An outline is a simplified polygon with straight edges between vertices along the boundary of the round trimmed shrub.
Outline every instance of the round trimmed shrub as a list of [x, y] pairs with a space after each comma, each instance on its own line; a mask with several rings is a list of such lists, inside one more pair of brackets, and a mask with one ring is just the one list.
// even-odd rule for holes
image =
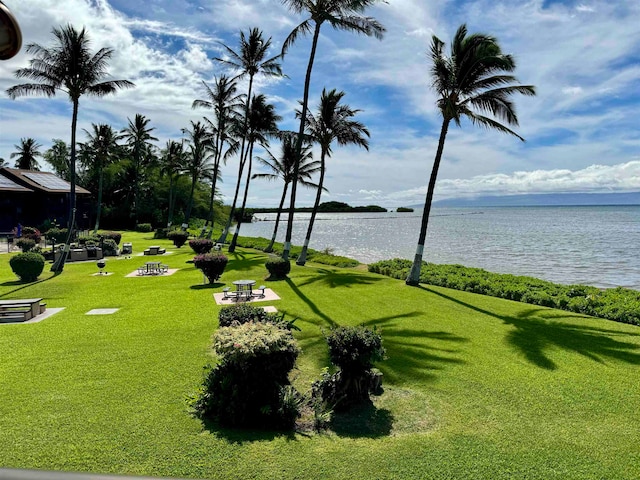
[[155, 230], [153, 239], [165, 239], [167, 238], [168, 230], [169, 229], [163, 228], [159, 228]]
[[116, 247], [120, 244], [122, 236], [123, 235], [119, 232], [111, 231], [106, 231], [101, 233], [98, 235], [104, 239], [110, 239], [114, 241], [116, 245]]
[[214, 244], [212, 240], [208, 239], [195, 239], [189, 241], [189, 245], [193, 250], [197, 254], [202, 254], [209, 253], [212, 249]]
[[36, 243], [33, 239], [29, 238], [20, 238], [16, 243], [16, 244], [20, 249], [21, 247], [22, 252], [28, 252], [34, 249], [36, 245]]
[[110, 238], [106, 238], [101, 241], [102, 246], [102, 250], [103, 256], [118, 256], [118, 249], [116, 241]]
[[171, 240], [177, 248], [181, 248], [184, 245], [188, 238], [189, 234], [185, 232], [179, 230], [175, 230], [167, 233], [167, 238]]
[[24, 282], [34, 282], [42, 272], [44, 268], [45, 261], [44, 257], [40, 254], [32, 252], [27, 252], [23, 253], [20, 253], [12, 257], [9, 262], [14, 273]]
[[50, 229], [45, 233], [45, 237], [50, 243], [55, 244], [63, 243], [66, 239], [68, 233], [68, 229], [64, 228], [59, 228], [55, 227]]
[[270, 274], [270, 278], [275, 279], [281, 279], [285, 278], [291, 269], [291, 265], [289, 260], [285, 260], [279, 257], [274, 257], [269, 259], [268, 259], [265, 265]]
[[195, 266], [202, 271], [211, 284], [214, 282], [220, 277], [224, 271], [228, 262], [228, 258], [222, 254], [207, 254], [197, 255], [193, 260]]
[[137, 232], [148, 233], [153, 231], [152, 225], [149, 223], [141, 223], [136, 225], [136, 230]]

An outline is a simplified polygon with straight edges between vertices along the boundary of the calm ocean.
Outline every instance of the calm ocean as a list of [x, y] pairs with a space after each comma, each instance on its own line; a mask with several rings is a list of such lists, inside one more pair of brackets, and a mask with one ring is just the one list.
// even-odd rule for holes
[[[531, 276], [565, 284], [577, 283], [605, 287], [622, 286], [640, 290], [640, 206], [582, 206], [578, 207], [489, 207], [467, 208], [432, 208], [424, 259], [428, 262], [454, 264], [484, 268], [489, 271]], [[318, 214], [310, 246], [318, 251], [329, 247], [336, 254], [354, 258], [364, 263], [397, 257], [413, 259], [419, 230], [421, 211], [410, 213]], [[275, 214], [257, 214], [258, 221], [241, 226], [241, 235], [270, 238], [274, 225]], [[293, 243], [300, 246], [303, 242], [310, 214], [297, 214], [294, 223]], [[286, 226], [282, 221], [277, 241], [283, 241]]]

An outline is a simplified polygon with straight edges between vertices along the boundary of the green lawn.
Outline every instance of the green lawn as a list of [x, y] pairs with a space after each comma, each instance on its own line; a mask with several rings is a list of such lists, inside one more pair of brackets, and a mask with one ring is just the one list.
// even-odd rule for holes
[[[229, 255], [230, 262], [218, 285], [203, 285], [203, 275], [187, 262], [193, 256], [187, 245], [177, 250], [166, 240], [153, 240], [150, 234], [125, 233], [123, 241], [133, 241], [134, 254], [155, 243], [175, 252], [162, 260], [179, 271], [170, 277], [124, 278], [146, 260], [142, 257], [108, 261], [109, 277], [89, 276], [98, 270], [94, 263], [68, 264], [61, 276], [53, 277], [46, 268], [39, 282], [27, 286], [16, 281], [8, 264], [9, 254], [0, 254], [0, 299], [44, 297], [49, 308], [62, 307], [66, 309], [38, 324], [0, 326], [0, 466], [7, 467], [204, 478], [425, 478], [640, 479], [640, 327], [436, 287], [411, 288], [400, 281], [361, 271], [313, 265], [292, 268], [289, 281], [263, 282], [265, 255], [244, 249]], [[273, 289], [282, 299], [268, 303], [296, 318], [301, 331], [294, 333], [303, 349], [293, 383], [305, 392], [329, 362], [321, 330], [339, 324], [381, 326], [389, 359], [378, 366], [384, 373], [385, 394], [375, 399], [375, 408], [366, 408], [349, 417], [337, 418], [331, 432], [286, 435], [267, 432], [206, 430], [189, 412], [187, 397], [197, 391], [209, 353], [210, 337], [216, 328], [218, 308], [211, 295], [239, 278], [253, 278]], [[84, 313], [95, 308], [121, 308], [115, 315], [88, 316]]]

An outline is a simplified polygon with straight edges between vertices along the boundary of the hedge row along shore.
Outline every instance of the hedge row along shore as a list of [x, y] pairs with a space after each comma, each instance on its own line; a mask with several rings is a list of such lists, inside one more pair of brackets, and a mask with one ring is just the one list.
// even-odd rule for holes
[[[602, 290], [595, 287], [580, 285], [562, 285], [530, 277], [491, 273], [482, 269], [466, 267], [459, 265], [443, 265], [422, 263], [420, 282], [427, 284], [492, 296], [521, 302], [550, 307], [635, 325], [640, 325], [640, 292], [620, 287]], [[374, 263], [368, 266], [368, 271], [403, 280], [406, 279], [412, 264], [410, 260], [395, 258]]]

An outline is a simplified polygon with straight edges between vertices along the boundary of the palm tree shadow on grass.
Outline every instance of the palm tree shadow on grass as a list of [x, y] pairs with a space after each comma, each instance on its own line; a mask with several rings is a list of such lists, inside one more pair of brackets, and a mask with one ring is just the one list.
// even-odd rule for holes
[[379, 409], [370, 401], [368, 401], [352, 408], [347, 412], [333, 413], [330, 422], [330, 429], [337, 435], [342, 437], [357, 438], [377, 438], [390, 435], [393, 428], [394, 418], [390, 410], [386, 409]]
[[237, 250], [229, 255], [229, 262], [227, 267], [228, 271], [248, 271], [260, 266], [264, 266], [265, 262], [264, 258], [260, 256], [249, 254], [248, 255], [243, 252]]
[[321, 283], [326, 285], [331, 288], [344, 287], [349, 287], [354, 284], [363, 285], [368, 285], [383, 279], [381, 276], [366, 275], [361, 272], [353, 272], [335, 271], [328, 269], [320, 268], [317, 269], [315, 274], [309, 276], [309, 279], [302, 282], [299, 286], [305, 286], [317, 283]]
[[571, 324], [564, 322], [549, 320], [545, 320], [542, 316], [549, 318], [569, 318], [580, 319], [585, 318], [578, 315], [564, 314], [556, 314], [554, 310], [542, 308], [530, 308], [515, 316], [501, 316], [429, 288], [419, 287], [434, 294], [475, 311], [502, 320], [506, 325], [511, 325], [516, 328], [507, 334], [507, 341], [521, 352], [528, 361], [541, 368], [549, 370], [554, 370], [558, 368], [556, 364], [545, 351], [553, 346], [576, 353], [602, 364], [606, 363], [605, 359], [613, 359], [640, 366], [640, 345], [615, 339], [614, 336], [639, 336], [640, 333], [623, 333], [610, 329]]
[[20, 286], [13, 290], [0, 294], [0, 298], [2, 298], [19, 291], [34, 285], [48, 281], [58, 276], [59, 272], [46, 278], [32, 282], [24, 282], [21, 280], [10, 281], [0, 284], [0, 286]]
[[285, 438], [288, 440], [296, 440], [295, 432], [291, 431], [280, 431], [264, 429], [232, 428], [221, 427], [217, 422], [205, 419], [201, 419], [203, 429], [213, 434], [217, 437], [226, 440], [229, 444], [240, 445], [251, 442], [271, 441], [277, 438]]

